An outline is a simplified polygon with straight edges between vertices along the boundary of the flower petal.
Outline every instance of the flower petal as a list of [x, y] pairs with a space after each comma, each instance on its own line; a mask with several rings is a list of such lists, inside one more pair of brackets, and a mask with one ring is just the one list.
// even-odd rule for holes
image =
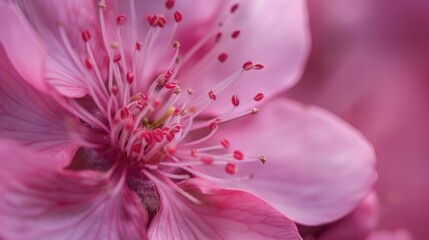
[[[97, 18], [96, 9], [96, 4], [92, 1], [84, 1], [72, 0], [60, 1], [36, 0], [32, 1], [18, 0], [14, 0], [17, 6], [26, 17], [28, 21], [46, 45], [49, 54], [47, 60], [45, 72], [47, 81], [64, 95], [68, 97], [82, 97], [88, 93], [86, 82], [89, 79], [87, 71], [84, 67], [84, 59], [81, 58], [88, 55], [85, 49], [85, 45], [81, 38], [81, 31], [85, 29], [91, 29], [93, 38], [90, 44], [98, 43], [93, 49], [96, 61], [102, 61], [103, 57], [102, 51], [99, 51], [100, 47], [99, 40], [95, 32], [100, 28], [96, 24]], [[63, 29], [65, 37], [70, 44], [71, 51], [68, 51], [61, 34]], [[76, 55], [73, 58], [72, 54]]]
[[43, 69], [46, 62], [46, 56], [45, 49], [36, 35], [31, 29], [20, 12], [12, 6], [4, 1], [0, 1], [0, 19], [2, 31], [0, 35], [0, 45], [5, 49], [6, 53], [3, 57], [7, 55], [14, 66], [18, 69], [20, 74], [34, 87], [39, 90], [45, 92], [47, 91], [47, 85], [43, 77]]
[[241, 239], [301, 239], [298, 234], [296, 227], [289, 219], [273, 208], [267, 203], [249, 193], [240, 191], [222, 189], [213, 184], [201, 179], [191, 179], [179, 183], [179, 187], [201, 201], [201, 205], [194, 204], [180, 196], [173, 196], [177, 194], [170, 189], [166, 188], [160, 189], [161, 200], [163, 204], [157, 216], [153, 221], [149, 229], [149, 239]]
[[231, 149], [239, 149], [249, 156], [257, 156], [264, 154], [267, 160], [265, 164], [258, 162], [238, 164], [238, 173], [245, 174], [253, 174], [253, 178], [249, 180], [227, 182], [226, 186], [248, 190], [262, 197], [293, 220], [299, 223], [307, 225], [317, 225], [336, 220], [350, 212], [370, 190], [376, 178], [374, 167], [375, 157], [372, 147], [361, 135], [348, 125], [323, 110], [313, 107], [303, 105], [283, 99], [274, 99], [266, 104], [257, 115], [247, 117], [220, 128], [218, 135], [231, 141]]
[[119, 239], [145, 239], [146, 212], [134, 193], [125, 186], [115, 186], [107, 176], [96, 172], [74, 172], [61, 169], [51, 162], [58, 162], [58, 160], [51, 160], [52, 156], [30, 151], [26, 148], [20, 147], [13, 143], [0, 140], [0, 160], [2, 167], [0, 171], [1, 178], [0, 183], [0, 222], [1, 226], [0, 235], [6, 239]]
[[[37, 149], [52, 152], [61, 152], [72, 149], [76, 149], [81, 138], [78, 126], [82, 125], [76, 122], [77, 120], [58, 105], [54, 99], [49, 96], [34, 89], [18, 73], [9, 61], [4, 50], [0, 45], [0, 74], [1, 78], [0, 91], [0, 137], [13, 139], [32, 146]], [[51, 92], [51, 96], [57, 94]]]
[[[218, 95], [216, 102], [212, 103], [208, 111], [212, 113], [223, 113], [230, 104], [231, 95], [237, 94], [243, 100], [252, 99], [255, 94], [259, 92], [264, 93], [267, 99], [290, 87], [298, 81], [310, 48], [305, 1], [296, 0], [288, 1], [283, 0], [265, 1], [252, 0], [250, 1], [242, 1], [238, 9], [224, 24], [223, 28], [219, 27], [218, 31], [223, 33], [222, 38], [214, 48], [211, 58], [205, 59], [201, 56], [196, 56], [191, 63], [189, 68], [184, 67], [184, 72], [180, 79], [195, 79], [190, 84], [197, 96], [206, 96], [220, 82], [232, 74], [242, 70], [242, 65], [249, 60], [255, 63], [260, 63], [265, 66], [263, 70], [245, 72], [237, 81]], [[224, 63], [218, 62], [218, 56], [222, 53], [227, 53], [228, 57]], [[236, 29], [240, 31], [239, 37], [234, 40], [231, 36]]]
[[387, 231], [377, 231], [373, 233], [368, 237], [367, 236], [366, 240], [412, 240], [414, 239], [410, 232], [404, 229], [397, 229], [399, 230]]

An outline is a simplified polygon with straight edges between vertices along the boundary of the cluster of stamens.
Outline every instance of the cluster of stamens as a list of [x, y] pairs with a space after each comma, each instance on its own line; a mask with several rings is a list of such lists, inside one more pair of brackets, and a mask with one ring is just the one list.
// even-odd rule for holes
[[[80, 36], [86, 48], [86, 54], [83, 59], [74, 52], [64, 30], [64, 25], [58, 25], [67, 50], [76, 63], [90, 80], [85, 83], [91, 96], [101, 113], [107, 116], [108, 124], [98, 119], [86, 109], [72, 100], [73, 112], [92, 127], [106, 131], [109, 135], [112, 148], [118, 149], [126, 154], [132, 161], [150, 169], [159, 169], [160, 173], [171, 178], [186, 178], [190, 175], [175, 175], [167, 171], [163, 172], [163, 168], [180, 168], [191, 174], [213, 180], [213, 177], [207, 176], [195, 170], [192, 166], [201, 165], [224, 165], [226, 173], [233, 174], [237, 171], [236, 162], [266, 161], [264, 156], [246, 156], [241, 150], [231, 150], [231, 144], [225, 138], [218, 145], [208, 146], [202, 144], [212, 137], [222, 123], [250, 114], [258, 113], [259, 109], [242, 107], [264, 99], [263, 93], [255, 93], [253, 98], [241, 101], [236, 93], [231, 98], [231, 105], [226, 112], [214, 118], [201, 120], [197, 117], [214, 102], [218, 99], [218, 94], [240, 78], [243, 73], [252, 70], [262, 70], [264, 65], [247, 61], [234, 73], [222, 80], [215, 86], [206, 92], [196, 92], [190, 87], [183, 88], [177, 78], [181, 68], [208, 41], [214, 41], [214, 46], [206, 55], [212, 58], [203, 60], [224, 63], [228, 58], [228, 53], [220, 52], [216, 44], [222, 41], [228, 41], [220, 30], [230, 15], [237, 11], [239, 4], [233, 5], [219, 26], [211, 31], [182, 56], [179, 42], [173, 39], [178, 24], [184, 19], [181, 11], [173, 11], [174, 27], [169, 28], [171, 39], [169, 43], [174, 53], [169, 66], [151, 82], [148, 88], [144, 92], [136, 82], [149, 81], [143, 76], [146, 71], [145, 64], [149, 60], [147, 54], [159, 36], [159, 32], [168, 24], [167, 17], [163, 14], [150, 14], [145, 18], [150, 27], [144, 40], [134, 39], [133, 52], [132, 56], [126, 56], [121, 31], [123, 25], [127, 23], [129, 16], [135, 27], [137, 20], [135, 16], [118, 15], [116, 19], [117, 35], [113, 42], [107, 33], [104, 12], [107, 6], [103, 0], [99, 4], [100, 25], [102, 40], [109, 58], [107, 79], [102, 78], [101, 69], [95, 60], [91, 44], [91, 31], [84, 29]], [[198, 130], [206, 133], [195, 140], [188, 140], [189, 134]], [[231, 41], [240, 37], [240, 30], [234, 30], [230, 36]], [[171, 10], [174, 6], [174, 0], [167, 0], [165, 7]]]

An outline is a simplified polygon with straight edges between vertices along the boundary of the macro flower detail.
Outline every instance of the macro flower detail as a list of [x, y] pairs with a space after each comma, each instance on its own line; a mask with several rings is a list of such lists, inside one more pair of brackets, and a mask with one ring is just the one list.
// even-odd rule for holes
[[[0, 18], [6, 24], [5, 33], [0, 39], [0, 75], [2, 83], [0, 87], [0, 157], [2, 164], [0, 186], [0, 239], [212, 239], [300, 239], [294, 222], [313, 225], [336, 220], [351, 211], [369, 191], [375, 179], [373, 150], [363, 137], [348, 126], [322, 110], [279, 98], [274, 95], [293, 85], [298, 78], [309, 48], [304, 1], [274, 1], [267, 3], [258, 1], [222, 2], [201, 1], [192, 4], [180, 1], [86, 1], [70, 0], [59, 2], [40, 0], [28, 2], [16, 0], [9, 3], [0, 2]], [[273, 23], [284, 23], [288, 29], [273, 30]], [[261, 12], [270, 12], [266, 18], [258, 17]], [[272, 12], [283, 7], [282, 13]]]

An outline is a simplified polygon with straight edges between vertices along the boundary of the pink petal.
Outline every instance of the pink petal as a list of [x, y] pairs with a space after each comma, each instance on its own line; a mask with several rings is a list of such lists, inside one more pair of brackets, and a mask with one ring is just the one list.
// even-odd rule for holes
[[0, 48], [4, 48], [8, 57], [14, 66], [19, 70], [19, 74], [23, 76], [25, 80], [35, 88], [43, 92], [47, 92], [47, 85], [43, 77], [44, 77], [43, 70], [46, 59], [45, 49], [40, 42], [36, 35], [28, 25], [25, 20], [23, 15], [12, 6], [4, 1], [0, 1], [0, 19], [2, 32], [0, 35]]
[[74, 172], [61, 169], [51, 162], [59, 162], [50, 156], [32, 152], [13, 143], [0, 140], [0, 159], [2, 167], [0, 171], [0, 189], [1, 193], [0, 198], [0, 235], [6, 239], [145, 239], [146, 212], [134, 193], [125, 186], [115, 186], [105, 175], [94, 172]]
[[294, 224], [282, 214], [274, 209], [267, 203], [249, 193], [240, 191], [222, 189], [204, 180], [198, 179], [192, 179], [181, 182], [179, 185], [182, 189], [200, 200], [201, 204], [197, 205], [184, 198], [167, 188], [160, 189], [161, 200], [163, 204], [157, 216], [150, 225], [149, 232], [149, 239], [185, 239], [187, 240], [196, 239], [286, 239], [290, 240], [297, 239], [301, 239]]
[[[0, 137], [4, 137], [16, 140], [40, 150], [52, 152], [61, 152], [76, 149], [79, 143], [83, 142], [78, 126], [81, 126], [74, 117], [61, 108], [51, 97], [36, 90], [25, 81], [18, 73], [9, 61], [3, 49], [0, 46], [0, 74], [1, 78], [0, 91]], [[51, 92], [51, 96], [57, 94]]]
[[268, 161], [264, 164], [257, 162], [247, 164], [238, 164], [238, 175], [247, 174], [253, 174], [253, 179], [248, 180], [227, 182], [226, 186], [244, 189], [259, 195], [296, 222], [307, 225], [317, 225], [336, 220], [350, 212], [370, 190], [376, 178], [376, 174], [374, 168], [375, 158], [373, 150], [369, 143], [356, 131], [339, 119], [320, 109], [281, 99], [275, 99], [266, 104], [257, 115], [251, 116], [220, 128], [219, 137], [228, 139], [231, 143], [231, 149], [238, 149], [248, 156], [259, 156], [263, 153]]
[[[82, 97], [88, 93], [86, 82], [90, 78], [84, 66], [84, 60], [81, 56], [87, 56], [84, 43], [81, 38], [81, 32], [85, 29], [92, 31], [92, 35], [91, 44], [96, 44], [97, 47], [93, 47], [96, 60], [102, 61], [104, 55], [96, 49], [100, 49], [99, 39], [95, 33], [98, 28], [96, 25], [97, 17], [96, 4], [91, 1], [83, 1], [73, 0], [59, 1], [37, 0], [31, 1], [19, 0], [15, 0], [17, 6], [26, 17], [28, 22], [37, 33], [46, 45], [49, 54], [47, 59], [45, 75], [49, 83], [67, 97]], [[64, 28], [66, 37], [70, 43], [72, 50], [72, 54], [76, 55], [77, 63], [72, 58], [66, 47], [60, 33], [60, 28]]]
[[[196, 96], [205, 95], [217, 84], [231, 75], [241, 70], [244, 62], [251, 61], [265, 65], [265, 69], [245, 72], [239, 79], [224, 91], [218, 94], [218, 98], [207, 111], [214, 113], [224, 113], [230, 105], [231, 96], [237, 94], [243, 100], [252, 99], [256, 93], [261, 92], [268, 98], [290, 87], [297, 82], [303, 69], [310, 45], [307, 24], [306, 5], [304, 1], [289, 1], [279, 0], [266, 2], [262, 1], [252, 0], [250, 1], [242, 1], [238, 9], [226, 22], [223, 28], [218, 28], [223, 35], [214, 56], [204, 61], [202, 56], [196, 56], [188, 68], [184, 67], [184, 71], [179, 80], [194, 79], [189, 84], [194, 90]], [[224, 52], [228, 54], [227, 60], [222, 63], [218, 61], [218, 55]], [[237, 30], [241, 30], [238, 39], [232, 39], [231, 34]]]

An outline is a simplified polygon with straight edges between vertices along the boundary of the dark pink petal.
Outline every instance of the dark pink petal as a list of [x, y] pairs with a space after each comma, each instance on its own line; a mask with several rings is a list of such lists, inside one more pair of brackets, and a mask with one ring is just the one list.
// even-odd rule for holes
[[146, 239], [145, 227], [146, 221], [146, 214], [144, 209], [134, 193], [129, 190], [124, 183], [114, 183], [104, 174], [93, 172], [75, 172], [62, 169], [51, 162], [59, 162], [59, 160], [51, 160], [52, 156], [36, 153], [7, 141], [0, 140], [0, 160], [1, 164], [0, 173], [0, 193], [0, 235], [6, 239], [125, 239]]
[[[15, 8], [9, 4], [3, 1], [0, 1], [0, 21], [1, 25], [0, 44], [5, 50], [7, 55], [14, 66], [18, 69], [20, 74], [34, 87], [39, 90], [45, 92], [47, 91], [47, 85], [43, 77], [44, 77], [43, 69], [46, 62], [46, 56], [45, 49], [39, 39], [26, 22], [23, 15]], [[6, 58], [6, 55], [1, 56]]]
[[[75, 150], [79, 144], [83, 142], [79, 127], [81, 124], [76, 122], [75, 118], [60, 107], [52, 97], [36, 90], [27, 83], [32, 80], [25, 81], [18, 73], [9, 61], [4, 50], [0, 45], [0, 137], [12, 139], [19, 141], [27, 145], [31, 145], [38, 150], [53, 152], [62, 152], [70, 150]], [[57, 94], [51, 90], [51, 95]]]
[[[376, 178], [374, 167], [375, 158], [373, 149], [363, 136], [341, 120], [322, 110], [317, 108], [281, 99], [273, 99], [261, 108], [259, 113], [219, 128], [218, 134], [219, 138], [227, 138], [231, 144], [231, 149], [241, 149], [245, 156], [256, 156], [265, 155], [266, 163], [256, 162], [245, 164], [239, 164], [236, 176], [247, 174], [253, 174], [253, 179], [227, 182], [226, 186], [244, 189], [259, 195], [296, 222], [307, 225], [318, 225], [336, 220], [350, 212], [371, 189]], [[214, 173], [211, 166], [205, 170]], [[226, 175], [222, 170], [218, 170], [222, 175]], [[240, 127], [240, 131], [235, 130]]]
[[286, 239], [290, 240], [301, 239], [298, 234], [296, 227], [289, 219], [269, 205], [268, 203], [249, 193], [241, 191], [223, 189], [202, 179], [192, 179], [181, 182], [179, 186], [186, 192], [198, 199], [201, 203], [195, 204], [174, 192], [172, 189], [162, 187], [160, 190], [161, 199], [163, 204], [157, 216], [150, 225], [149, 232], [149, 239], [172, 239], [177, 240], [181, 239], [185, 240], [200, 239], [247, 239], [251, 240], [262, 239]]

